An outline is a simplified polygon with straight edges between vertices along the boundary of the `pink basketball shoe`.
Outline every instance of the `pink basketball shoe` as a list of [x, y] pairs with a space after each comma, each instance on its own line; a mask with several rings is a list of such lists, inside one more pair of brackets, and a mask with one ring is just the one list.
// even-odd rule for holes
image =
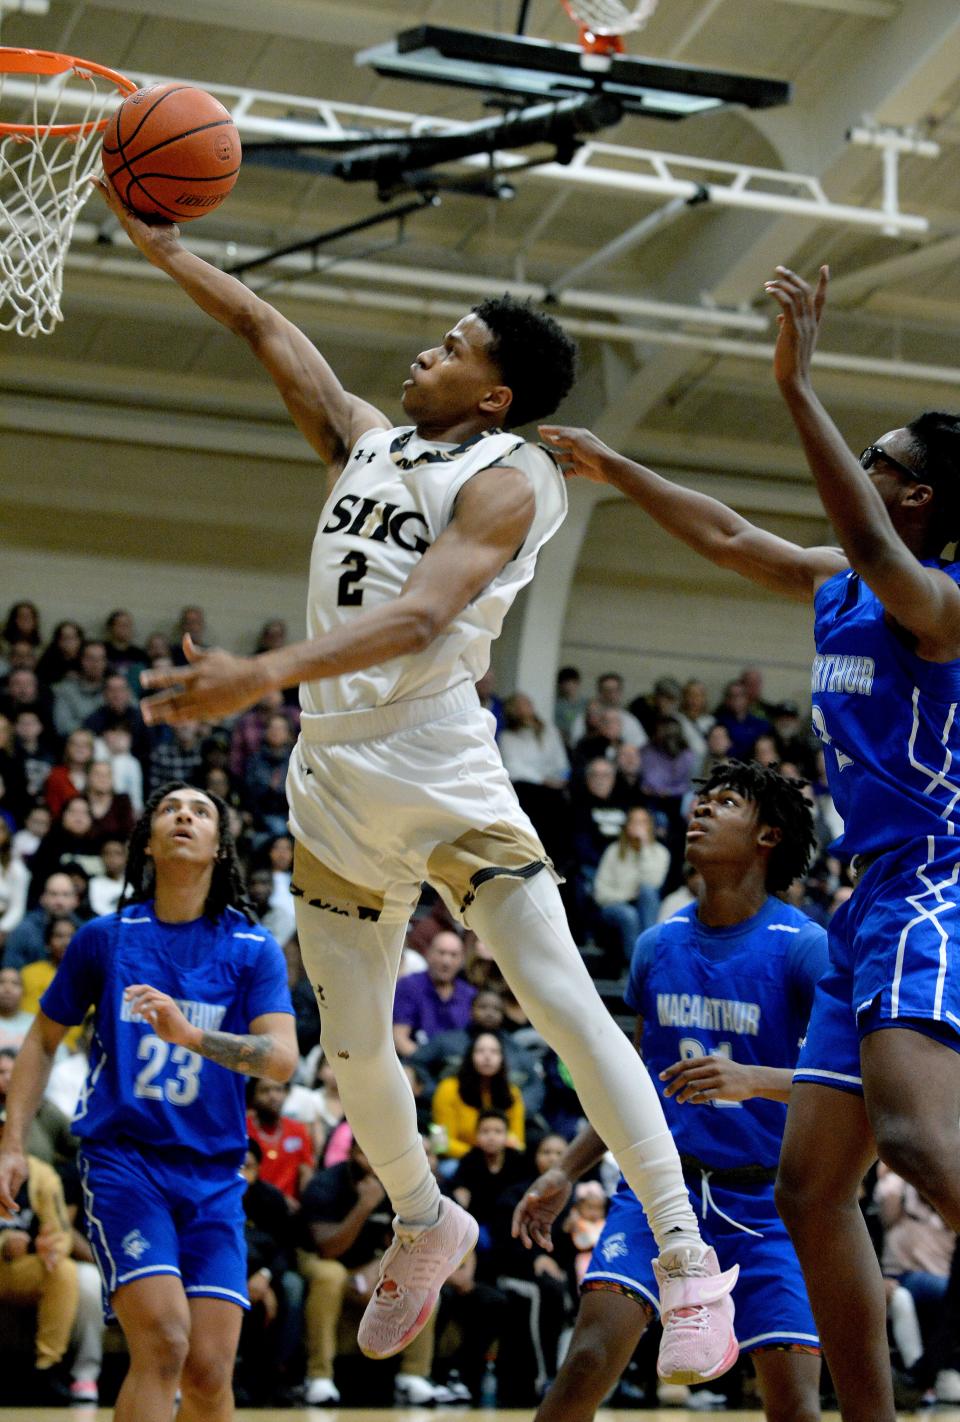
[[706, 1247], [681, 1246], [664, 1252], [652, 1263], [659, 1286], [663, 1332], [657, 1364], [658, 1377], [670, 1383], [693, 1384], [716, 1378], [728, 1370], [738, 1358], [739, 1346], [733, 1329], [734, 1304], [730, 1295], [739, 1275], [739, 1264], [721, 1274], [715, 1250]]
[[360, 1323], [357, 1339], [362, 1352], [370, 1358], [383, 1359], [403, 1350], [426, 1324], [436, 1304], [441, 1286], [476, 1244], [479, 1230], [477, 1221], [451, 1199], [441, 1199], [439, 1219], [436, 1224], [425, 1229], [411, 1230], [394, 1221], [395, 1239], [381, 1260], [379, 1281]]

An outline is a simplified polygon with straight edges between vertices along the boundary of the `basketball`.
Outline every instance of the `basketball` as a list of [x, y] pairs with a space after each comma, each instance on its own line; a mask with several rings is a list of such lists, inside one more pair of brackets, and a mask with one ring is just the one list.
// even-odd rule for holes
[[105, 130], [102, 148], [103, 169], [125, 204], [142, 216], [182, 222], [199, 218], [218, 207], [233, 188], [240, 170], [241, 146], [238, 131], [228, 111], [215, 97], [200, 89], [179, 83], [149, 85], [130, 95], [116, 111]]

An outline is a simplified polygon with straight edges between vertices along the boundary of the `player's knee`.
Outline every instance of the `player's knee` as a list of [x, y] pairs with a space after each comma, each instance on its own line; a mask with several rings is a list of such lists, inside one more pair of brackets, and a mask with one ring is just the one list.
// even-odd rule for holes
[[617, 1380], [619, 1362], [606, 1336], [597, 1329], [588, 1329], [578, 1337], [575, 1332], [562, 1366], [563, 1375], [578, 1397], [596, 1398], [598, 1403]]
[[188, 1356], [190, 1343], [188, 1323], [177, 1318], [157, 1317], [145, 1330], [141, 1346], [135, 1349], [137, 1358], [154, 1372], [165, 1378], [180, 1378]]
[[194, 1397], [212, 1402], [223, 1396], [226, 1391], [232, 1388], [233, 1358], [225, 1356], [223, 1351], [212, 1348], [208, 1344], [203, 1343], [190, 1349], [184, 1364], [182, 1378], [183, 1389]]

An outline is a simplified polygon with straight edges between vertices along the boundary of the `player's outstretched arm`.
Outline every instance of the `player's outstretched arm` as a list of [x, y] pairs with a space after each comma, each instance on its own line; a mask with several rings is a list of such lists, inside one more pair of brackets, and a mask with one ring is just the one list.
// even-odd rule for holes
[[249, 1034], [204, 1030], [189, 1023], [173, 998], [146, 984], [134, 984], [125, 989], [125, 997], [134, 1013], [148, 1021], [162, 1040], [182, 1046], [237, 1073], [284, 1082], [292, 1077], [299, 1059], [293, 1016], [286, 1013], [268, 1013], [251, 1020]]
[[41, 1009], [36, 1015], [16, 1059], [6, 1100], [6, 1119], [0, 1144], [0, 1214], [9, 1217], [16, 1214], [15, 1196], [28, 1174], [25, 1145], [27, 1133], [43, 1098], [57, 1049], [68, 1028], [47, 1017]]
[[299, 329], [237, 279], [186, 250], [179, 241], [179, 228], [173, 224], [147, 224], [125, 207], [110, 182], [97, 179], [95, 185], [134, 243], [151, 264], [166, 272], [202, 310], [243, 338], [270, 374], [301, 433], [337, 475], [357, 438], [371, 428], [389, 428], [391, 422], [377, 409], [346, 391], [327, 362]]
[[588, 430], [544, 424], [539, 430], [566, 473], [614, 486], [642, 508], [670, 534], [716, 565], [732, 570], [763, 587], [798, 600], [809, 601], [821, 583], [847, 564], [838, 550], [827, 548], [802, 548], [753, 525], [720, 501], [675, 483], [612, 450]]
[[917, 637], [917, 652], [934, 660], [956, 657], [960, 651], [960, 590], [950, 577], [936, 569], [927, 568], [913, 555], [897, 532], [878, 490], [855, 458], [812, 387], [811, 366], [829, 282], [829, 269], [821, 267], [816, 288], [785, 267], [779, 266], [765, 288], [781, 307], [773, 374], [795, 423], [823, 505], [850, 562], [897, 622]]
[[535, 499], [526, 475], [517, 469], [498, 467], [475, 474], [460, 492], [451, 522], [423, 556], [398, 597], [321, 636], [254, 657], [239, 657], [221, 651], [201, 652], [186, 638], [183, 646], [192, 665], [169, 672], [143, 672], [141, 685], [158, 693], [140, 704], [149, 724], [229, 714], [255, 703], [267, 690], [355, 672], [400, 656], [422, 651], [440, 635], [449, 622], [489, 584], [521, 548], [533, 522]]
[[589, 1122], [568, 1145], [559, 1165], [543, 1173], [525, 1193], [514, 1211], [512, 1222], [512, 1236], [520, 1239], [527, 1249], [535, 1245], [549, 1253], [553, 1248], [551, 1232], [553, 1224], [569, 1200], [573, 1186], [586, 1171], [597, 1165], [606, 1153], [607, 1146]]

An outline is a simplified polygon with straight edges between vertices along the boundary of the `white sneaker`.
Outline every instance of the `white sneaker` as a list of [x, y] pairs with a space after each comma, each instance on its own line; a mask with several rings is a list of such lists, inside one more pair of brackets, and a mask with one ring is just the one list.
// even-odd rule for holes
[[447, 1402], [451, 1400], [447, 1389], [431, 1382], [428, 1378], [416, 1375], [399, 1373], [395, 1378], [394, 1397], [396, 1403], [409, 1406], [425, 1406], [434, 1405], [439, 1402]]
[[437, 1223], [427, 1228], [412, 1230], [394, 1221], [395, 1238], [381, 1260], [379, 1280], [359, 1325], [358, 1340], [361, 1351], [370, 1358], [383, 1359], [403, 1350], [422, 1329], [434, 1310], [442, 1285], [477, 1243], [479, 1228], [476, 1220], [451, 1199], [443, 1198]]
[[734, 1305], [730, 1294], [739, 1274], [739, 1264], [722, 1273], [713, 1248], [679, 1246], [664, 1252], [652, 1263], [660, 1292], [661, 1320], [663, 1328], [657, 1366], [658, 1375], [663, 1381], [688, 1385], [713, 1379], [727, 1371], [738, 1358], [739, 1348], [734, 1332]]
[[960, 1402], [960, 1372], [954, 1369], [946, 1369], [939, 1372], [936, 1378], [935, 1389], [937, 1401], [954, 1404]]
[[340, 1400], [339, 1392], [331, 1378], [321, 1377], [314, 1377], [307, 1382], [304, 1400], [307, 1406], [337, 1405]]

